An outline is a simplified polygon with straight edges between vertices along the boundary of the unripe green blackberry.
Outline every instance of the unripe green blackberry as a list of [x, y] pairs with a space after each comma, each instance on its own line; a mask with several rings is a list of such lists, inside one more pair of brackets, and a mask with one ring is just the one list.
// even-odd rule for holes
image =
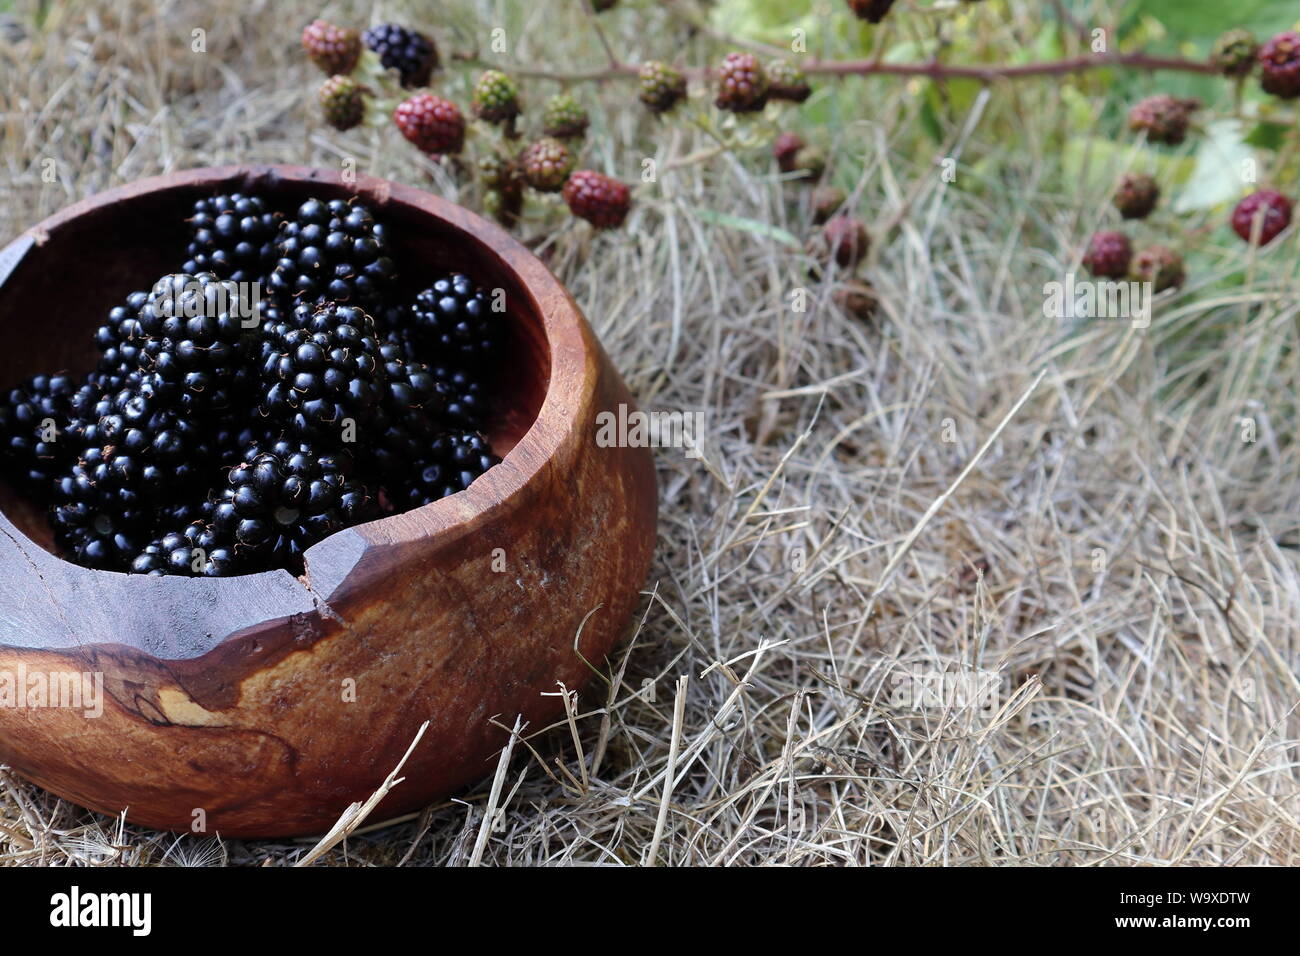
[[1154, 210], [1158, 202], [1160, 194], [1159, 186], [1153, 177], [1143, 174], [1128, 174], [1123, 177], [1114, 197], [1114, 205], [1125, 219], [1144, 219]]
[[557, 139], [547, 137], [538, 140], [527, 147], [520, 155], [519, 164], [525, 182], [531, 187], [541, 192], [556, 192], [560, 190], [574, 168], [575, 160], [566, 146]]
[[1162, 245], [1153, 245], [1141, 251], [1134, 257], [1131, 268], [1131, 278], [1137, 281], [1152, 283], [1154, 293], [1158, 293], [1181, 286], [1185, 280], [1185, 271], [1183, 259], [1178, 253]]
[[803, 71], [787, 60], [778, 59], [771, 62], [766, 70], [769, 80], [769, 94], [771, 99], [800, 103], [806, 101], [812, 93], [811, 88]]
[[1234, 29], [1226, 32], [1218, 38], [1213, 48], [1210, 59], [1223, 75], [1230, 77], [1241, 77], [1249, 75], [1255, 66], [1259, 45], [1253, 33], [1244, 29]]
[[656, 113], [662, 113], [672, 109], [676, 104], [686, 96], [687, 84], [685, 77], [672, 67], [660, 61], [648, 61], [642, 65], [639, 72], [640, 88], [638, 96], [642, 103]]
[[726, 55], [718, 71], [715, 104], [719, 109], [740, 113], [762, 111], [770, 95], [770, 81], [762, 65], [752, 53], [742, 52], [733, 52]]
[[895, 0], [847, 0], [849, 7], [859, 19], [863, 19], [874, 24], [881, 22], [888, 13]]
[[336, 75], [325, 80], [317, 93], [326, 121], [335, 128], [344, 131], [354, 128], [363, 121], [365, 114], [365, 101], [361, 87], [349, 77], [344, 75]]
[[518, 166], [515, 161], [496, 153], [491, 153], [480, 158], [476, 163], [482, 183], [488, 188], [506, 191], [522, 188], [523, 183]]
[[1300, 34], [1292, 31], [1286, 31], [1273, 37], [1265, 43], [1258, 53], [1258, 58], [1261, 68], [1261, 84], [1264, 91], [1284, 99], [1291, 99], [1300, 96]]
[[475, 115], [487, 122], [495, 124], [503, 123], [515, 119], [519, 114], [520, 110], [517, 85], [513, 79], [504, 73], [496, 70], [487, 70], [481, 75], [474, 88], [472, 105]]
[[560, 139], [581, 138], [585, 133], [589, 125], [589, 118], [587, 112], [571, 93], [564, 92], [551, 97], [545, 104], [543, 116], [543, 130], [546, 135]]
[[1130, 111], [1128, 120], [1130, 129], [1135, 132], [1146, 132], [1148, 141], [1172, 146], [1181, 144], [1185, 140], [1190, 124], [1191, 114], [1200, 107], [1199, 102], [1193, 99], [1181, 99], [1165, 94], [1159, 94], [1140, 101]]

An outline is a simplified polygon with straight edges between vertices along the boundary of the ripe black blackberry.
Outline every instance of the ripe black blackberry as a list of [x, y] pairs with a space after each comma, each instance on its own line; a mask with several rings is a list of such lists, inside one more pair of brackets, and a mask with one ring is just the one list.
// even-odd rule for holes
[[98, 328], [95, 337], [96, 343], [101, 353], [98, 370], [102, 375], [120, 377], [139, 368], [140, 351], [144, 340], [144, 335], [139, 326], [139, 311], [148, 299], [148, 292], [138, 291], [128, 296], [124, 303], [111, 309], [104, 324]]
[[168, 275], [157, 281], [139, 310], [134, 328], [144, 336], [137, 360], [141, 369], [157, 376], [155, 387], [167, 391], [182, 412], [201, 414], [225, 411], [245, 403], [253, 383], [251, 366], [258, 340], [258, 316], [241, 296], [239, 286], [229, 280], [219, 280], [211, 273]]
[[9, 391], [0, 404], [0, 462], [7, 477], [41, 499], [47, 497], [50, 481], [68, 465], [74, 443], [66, 432], [72, 404], [79, 391], [73, 378], [65, 374], [35, 376]]
[[413, 326], [426, 354], [436, 361], [465, 366], [478, 366], [493, 353], [499, 338], [501, 317], [494, 313], [486, 291], [476, 286], [470, 278], [462, 274], [454, 273], [437, 280], [417, 295], [409, 311]]
[[278, 230], [278, 218], [259, 197], [234, 193], [202, 198], [196, 201], [188, 225], [191, 238], [186, 250], [187, 260], [180, 271], [190, 274], [210, 272], [221, 278], [241, 282], [263, 281], [274, 266], [276, 259], [275, 242]]
[[274, 423], [299, 440], [317, 442], [322, 449], [339, 447], [345, 438], [344, 429], [349, 420], [355, 424], [357, 435], [364, 440], [364, 431], [371, 426], [387, 385], [373, 318], [356, 306], [327, 304], [314, 312], [303, 328], [287, 322], [287, 331], [274, 330], [263, 348], [264, 360], [261, 371], [261, 412]]
[[485, 436], [475, 431], [443, 433], [437, 437], [415, 469], [413, 479], [403, 487], [403, 504], [410, 508], [418, 507], [466, 489], [477, 478], [501, 460], [493, 454]]
[[185, 524], [180, 532], [169, 532], [151, 542], [131, 561], [129, 572], [153, 575], [175, 575], [219, 577], [233, 574], [239, 565], [230, 541], [202, 520], [196, 520]]
[[448, 426], [466, 429], [478, 429], [484, 422], [487, 410], [485, 390], [481, 381], [472, 371], [451, 366], [440, 365], [429, 367], [443, 404], [441, 418]]
[[359, 306], [371, 312], [380, 308], [396, 274], [384, 225], [376, 222], [367, 207], [360, 203], [338, 199], [327, 201], [309, 199], [301, 205], [294, 216], [283, 224], [276, 245], [278, 260], [268, 280], [272, 293], [284, 300], [314, 304], [322, 300]]
[[363, 38], [365, 45], [377, 54], [384, 68], [398, 70], [402, 87], [413, 88], [427, 85], [432, 71], [438, 67], [439, 59], [436, 47], [432, 39], [422, 34], [395, 24], [381, 24], [364, 31]]
[[345, 455], [320, 455], [312, 445], [280, 441], [267, 450], [253, 449], [246, 461], [230, 471], [225, 487], [213, 502], [211, 523], [216, 533], [228, 535], [234, 540], [234, 553], [240, 562], [251, 567], [283, 566], [298, 569], [302, 553], [313, 544], [343, 527], [377, 516], [377, 506], [367, 489], [350, 477], [350, 460]]
[[372, 443], [370, 467], [376, 486], [387, 486], [400, 483], [424, 455], [439, 432], [446, 407], [446, 400], [431, 369], [414, 357], [408, 344], [398, 334], [390, 334], [381, 345], [381, 357], [385, 367], [386, 389]]

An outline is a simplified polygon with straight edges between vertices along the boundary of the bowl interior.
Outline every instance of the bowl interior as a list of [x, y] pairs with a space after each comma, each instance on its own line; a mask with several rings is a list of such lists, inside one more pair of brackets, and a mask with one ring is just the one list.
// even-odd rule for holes
[[[355, 185], [340, 181], [336, 174], [257, 169], [248, 171], [215, 171], [213, 176], [181, 176], [180, 181], [124, 190], [122, 199], [104, 204], [91, 199], [82, 208], [54, 218], [48, 230], [34, 229], [37, 240], [6, 280], [0, 275], [0, 320], [10, 332], [10, 347], [0, 351], [0, 385], [9, 386], [37, 373], [63, 371], [79, 374], [91, 371], [98, 357], [93, 334], [110, 310], [134, 290], [146, 289], [161, 275], [180, 270], [187, 240], [185, 218], [197, 197], [233, 191], [255, 192], [287, 215], [310, 196], [328, 199], [359, 197], [389, 229], [404, 301], [449, 271], [464, 272], [490, 292], [503, 290], [505, 336], [499, 360], [485, 373], [489, 410], [485, 430], [497, 455], [504, 457], [531, 427], [541, 407], [549, 383], [551, 359], [543, 324], [534, 301], [505, 260], [483, 238], [438, 217], [423, 208], [392, 197], [382, 181], [362, 178]], [[56, 552], [43, 509], [0, 481], [0, 510], [38, 546]]]

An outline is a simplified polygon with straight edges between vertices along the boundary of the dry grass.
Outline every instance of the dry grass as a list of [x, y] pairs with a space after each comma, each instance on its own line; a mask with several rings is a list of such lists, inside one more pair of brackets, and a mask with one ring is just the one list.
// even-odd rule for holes
[[[827, 300], [837, 276], [813, 283], [803, 257], [775, 239], [717, 222], [714, 211], [806, 232], [806, 218], [760, 154], [680, 167], [646, 188], [626, 233], [599, 237], [571, 222], [536, 244], [579, 300], [643, 407], [706, 412], [705, 462], [660, 451], [661, 537], [640, 627], [578, 704], [569, 727], [531, 728], [497, 778], [412, 820], [363, 828], [322, 858], [336, 864], [1248, 864], [1300, 862], [1297, 754], [1300, 647], [1297, 454], [1292, 435], [1296, 365], [1295, 236], [1255, 262], [1219, 228], [1202, 247], [1199, 280], [1161, 304], [1149, 331], [1107, 322], [1070, 328], [1042, 318], [1042, 283], [1067, 271], [1104, 198], [1062, 182], [1051, 148], [1029, 129], [1013, 154], [977, 124], [961, 148], [998, 160], [1009, 189], [946, 190], [933, 168], [895, 145], [914, 122], [916, 103], [899, 84], [878, 83], [871, 116], [841, 129], [843, 155], [860, 156], [860, 206], [881, 236], [868, 271], [884, 302], [874, 328], [841, 315]], [[81, 196], [122, 181], [175, 168], [249, 159], [330, 164], [355, 156], [362, 170], [455, 194], [456, 185], [385, 131], [332, 135], [314, 125], [308, 68], [292, 47], [310, 4], [148, 3], [55, 6], [42, 34], [0, 48], [5, 236]], [[244, 843], [159, 834], [93, 815], [5, 774], [0, 789], [0, 859], [10, 863], [244, 864], [301, 859], [313, 841]], [[518, 61], [599, 64], [602, 54], [579, 16], [485, 0], [452, 4], [439, 37], [462, 48], [484, 23], [525, 35]], [[636, 110], [597, 110], [589, 164], [633, 178], [650, 139]], [[628, 60], [676, 49], [665, 12], [604, 21]], [[941, 676], [995, 680], [993, 701], [917, 701], [912, 693]], [[1051, 113], [1050, 83], [993, 95], [986, 108]], [[678, 132], [654, 139], [661, 166], [708, 143]], [[372, 10], [330, 4], [331, 18], [369, 22]], [[208, 55], [188, 54], [189, 30], [207, 28]], [[1246, 282], [1226, 292], [1209, 281], [1245, 267]], [[791, 311], [790, 291], [804, 286], [811, 297], [807, 313]], [[40, 182], [40, 159], [57, 160], [57, 184]], [[1241, 441], [1241, 417], [1258, 421], [1258, 442]], [[627, 89], [599, 93], [607, 106], [625, 104]]]

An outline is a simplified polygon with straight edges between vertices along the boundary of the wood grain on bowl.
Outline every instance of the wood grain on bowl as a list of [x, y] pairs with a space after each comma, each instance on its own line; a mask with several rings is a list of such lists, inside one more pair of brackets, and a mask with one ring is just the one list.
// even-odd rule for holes
[[[289, 210], [310, 195], [362, 198], [388, 226], [408, 281], [454, 268], [506, 293], [509, 332], [487, 431], [501, 462], [463, 492], [413, 511], [345, 530], [308, 549], [304, 576], [275, 571], [223, 579], [152, 577], [89, 570], [57, 557], [40, 511], [6, 488], [0, 490], [0, 673], [103, 675], [103, 713], [96, 717], [72, 707], [0, 706], [0, 762], [71, 801], [153, 827], [188, 831], [200, 817], [208, 831], [239, 837], [298, 835], [326, 830], [350, 803], [368, 798], [401, 758], [423, 720], [433, 722], [374, 819], [418, 808], [491, 772], [504, 732], [518, 714], [535, 730], [563, 712], [557, 684], [579, 689], [592, 677], [629, 621], [646, 575], [655, 542], [657, 493], [649, 450], [596, 446], [596, 414], [633, 402], [570, 295], [534, 256], [497, 227], [436, 196], [385, 181], [297, 167], [269, 166], [193, 170], [139, 182], [87, 199], [35, 227], [8, 248], [18, 261], [0, 287], [0, 316], [23, 348], [0, 353], [0, 381], [16, 381], [41, 369], [89, 370], [94, 358], [92, 331], [113, 304], [177, 265], [183, 209], [202, 194], [255, 190]], [[75, 261], [81, 275], [104, 276], [102, 285], [68, 285], [66, 265]], [[138, 226], [175, 220], [176, 236]]]

